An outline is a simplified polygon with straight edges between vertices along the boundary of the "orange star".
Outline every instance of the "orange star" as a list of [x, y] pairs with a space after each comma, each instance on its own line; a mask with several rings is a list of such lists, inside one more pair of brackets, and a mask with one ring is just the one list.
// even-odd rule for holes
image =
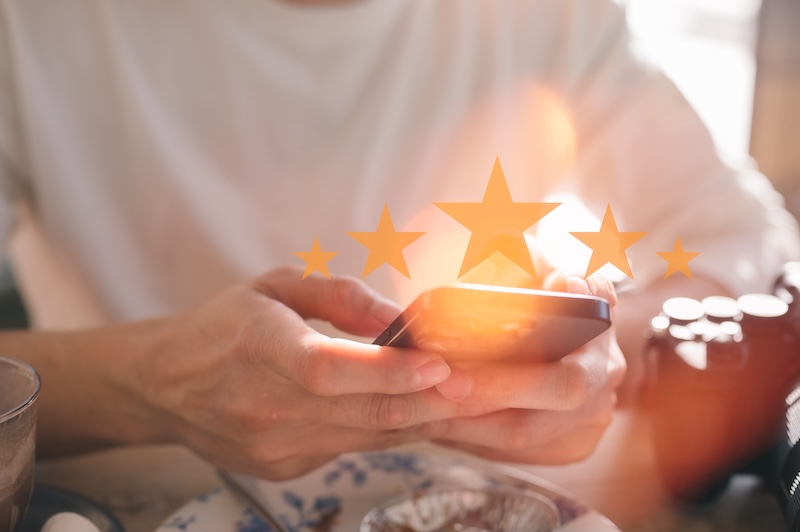
[[302, 279], [304, 279], [316, 271], [321, 272], [325, 277], [330, 278], [331, 276], [327, 266], [328, 261], [338, 254], [338, 252], [326, 252], [322, 250], [318, 238], [316, 236], [311, 250], [307, 252], [295, 252], [296, 255], [306, 262], [306, 266]]
[[478, 203], [434, 203], [441, 209], [472, 232], [458, 277], [462, 276], [496, 252], [502, 254], [531, 275], [536, 276], [535, 269], [524, 237], [523, 232], [557, 207], [560, 203], [513, 202], [498, 158], [495, 162], [482, 202]]
[[673, 249], [671, 252], [656, 252], [660, 257], [668, 262], [668, 264], [664, 279], [669, 278], [673, 273], [680, 272], [691, 279], [692, 277], [689, 262], [698, 256], [701, 252], [688, 252], [684, 251], [680, 240], [678, 237]]
[[411, 278], [403, 255], [402, 250], [424, 234], [424, 232], [396, 232], [387, 206], [385, 205], [376, 232], [351, 232], [347, 234], [369, 249], [368, 259], [362, 274], [362, 279], [386, 262], [405, 276]]
[[633, 280], [633, 276], [625, 250], [647, 234], [643, 232], [620, 232], [617, 228], [610, 205], [606, 209], [599, 232], [571, 232], [571, 234], [593, 250], [586, 274], [587, 277], [609, 262]]

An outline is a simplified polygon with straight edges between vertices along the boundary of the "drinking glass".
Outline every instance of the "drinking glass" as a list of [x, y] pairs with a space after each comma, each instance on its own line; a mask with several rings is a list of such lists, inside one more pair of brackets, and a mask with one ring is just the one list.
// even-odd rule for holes
[[32, 493], [37, 400], [40, 387], [40, 379], [35, 370], [28, 365], [10, 358], [0, 356], [0, 531], [19, 532]]

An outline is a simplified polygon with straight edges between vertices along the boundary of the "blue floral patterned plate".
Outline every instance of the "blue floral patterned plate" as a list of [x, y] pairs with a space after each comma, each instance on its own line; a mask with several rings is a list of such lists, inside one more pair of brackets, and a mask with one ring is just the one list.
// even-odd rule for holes
[[[236, 481], [266, 508], [272, 516], [291, 532], [357, 532], [364, 516], [373, 508], [400, 496], [430, 488], [502, 488], [534, 491], [551, 500], [557, 508], [562, 525], [558, 528], [558, 532], [619, 532], [618, 528], [601, 515], [567, 496], [547, 482], [510, 466], [499, 465], [461, 454], [456, 454], [428, 444], [417, 444], [388, 451], [345, 454], [323, 467], [302, 477], [284, 482], [270, 482], [247, 476], [235, 476]], [[258, 514], [225, 488], [219, 487], [186, 504], [159, 526], [156, 532], [276, 532]]]

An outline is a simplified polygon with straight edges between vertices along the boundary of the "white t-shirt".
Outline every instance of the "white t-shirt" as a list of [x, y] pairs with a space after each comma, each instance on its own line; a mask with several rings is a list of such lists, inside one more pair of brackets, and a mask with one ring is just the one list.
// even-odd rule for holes
[[[730, 170], [718, 159], [709, 134], [671, 83], [633, 57], [624, 28], [624, 14], [611, 1], [585, 0], [355, 0], [336, 7], [306, 7], [275, 0], [146, 0], [111, 2], [84, 0], [0, 0], [0, 234], [11, 246], [24, 293], [36, 324], [48, 328], [78, 327], [172, 313], [199, 302], [228, 285], [282, 264], [304, 265], [294, 253], [309, 250], [316, 235], [324, 249], [340, 253], [328, 264], [332, 272], [360, 276], [368, 252], [346, 232], [375, 230], [385, 203], [398, 229], [427, 232], [406, 250], [411, 281], [400, 278], [386, 265], [365, 279], [389, 296], [408, 299], [424, 285], [455, 280], [470, 232], [432, 206], [432, 202], [481, 201], [495, 158], [499, 157], [515, 201], [540, 201], [555, 190], [577, 193], [599, 218], [610, 203], [620, 230], [649, 232], [629, 252], [636, 280], [644, 284], [662, 277], [667, 264], [654, 252], [671, 250], [677, 236], [686, 250], [703, 253], [691, 263], [693, 274], [716, 277], [737, 292], [768, 289], [783, 261], [797, 256], [795, 226], [778, 197], [758, 172]], [[554, 224], [564, 246], [579, 245], [567, 232], [598, 229], [567, 220]]]

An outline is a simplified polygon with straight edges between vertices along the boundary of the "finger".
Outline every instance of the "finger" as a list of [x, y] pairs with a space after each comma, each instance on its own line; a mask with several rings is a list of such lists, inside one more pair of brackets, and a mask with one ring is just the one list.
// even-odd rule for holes
[[252, 280], [251, 285], [258, 291], [281, 302], [292, 309], [305, 319], [316, 318], [331, 322], [336, 327], [346, 332], [359, 335], [377, 335], [400, 314], [401, 308], [392, 302], [382, 297], [357, 278], [346, 276], [333, 276], [329, 279], [319, 275], [313, 275], [303, 279], [301, 269], [288, 267], [274, 270]]
[[237, 468], [242, 469], [258, 470], [260, 476], [289, 478], [313, 469], [323, 464], [322, 460], [348, 452], [374, 451], [405, 444], [425, 440], [423, 435], [406, 431], [377, 431], [350, 429], [321, 425], [314, 425], [288, 431], [261, 434], [250, 438], [245, 444], [239, 446]]
[[200, 453], [203, 458], [230, 473], [245, 474], [272, 481], [281, 481], [293, 479], [323, 466], [336, 458], [339, 453], [328, 455], [306, 456], [276, 461], [261, 462], [249, 460], [241, 453], [234, 454], [221, 460], [214, 456], [206, 456]]
[[282, 363], [293, 380], [314, 395], [328, 397], [341, 395], [375, 393], [392, 394], [404, 394], [429, 388], [444, 381], [450, 375], [450, 368], [438, 354], [414, 349], [405, 349], [365, 344], [348, 340], [331, 338], [312, 333], [304, 339], [305, 348], [298, 353], [282, 357]]
[[561, 270], [556, 270], [546, 277], [543, 283], [543, 288], [547, 290], [597, 296], [607, 300], [612, 307], [616, 306], [617, 298], [613, 284], [605, 277], [599, 273], [595, 273], [585, 279], [579, 276], [571, 274]]
[[606, 431], [606, 426], [591, 426], [584, 427], [579, 437], [573, 436], [566, 436], [539, 447], [520, 451], [508, 451], [444, 439], [434, 441], [438, 444], [470, 453], [489, 460], [523, 464], [554, 465], [561, 465], [578, 462], [586, 459], [593, 453]]
[[339, 454], [326, 455], [307, 457], [307, 456], [295, 458], [264, 464], [256, 464], [252, 473], [260, 478], [273, 481], [284, 481], [299, 477], [317, 469], [334, 460]]
[[608, 367], [607, 358], [600, 348], [594, 346], [581, 349], [556, 362], [536, 364], [511, 362], [479, 363], [451, 363], [451, 376], [435, 387], [447, 398], [462, 402], [516, 408], [555, 410], [572, 410], [585, 403], [606, 385]]
[[259, 307], [252, 319], [242, 326], [239, 336], [239, 348], [250, 363], [257, 369], [264, 367], [313, 394], [326, 397], [349, 394], [372, 393], [402, 394], [426, 389], [445, 380], [451, 371], [439, 354], [419, 350], [385, 347], [325, 336], [312, 329], [296, 314], [274, 300], [271, 305]]
[[521, 454], [530, 453], [534, 456], [543, 449], [557, 442], [562, 443], [571, 439], [584, 439], [587, 431], [607, 427], [611, 420], [616, 399], [614, 392], [608, 392], [599, 397], [591, 404], [577, 412], [568, 415], [551, 411], [511, 409], [481, 416], [436, 421], [417, 426], [414, 430], [434, 440], [445, 440], [471, 446]]
[[273, 408], [269, 414], [263, 416], [261, 426], [252, 426], [251, 431], [267, 430], [270, 426], [276, 424], [301, 426], [320, 423], [358, 429], [381, 430], [393, 430], [421, 424], [432, 421], [457, 417], [482, 415], [497, 410], [497, 408], [484, 405], [468, 405], [447, 400], [433, 388], [419, 393], [394, 395], [384, 394], [364, 394], [341, 396], [330, 398], [308, 396], [293, 399]]
[[612, 308], [616, 306], [617, 302], [617, 298], [616, 291], [612, 282], [604, 276], [598, 273], [595, 273], [586, 278], [589, 288], [591, 294], [607, 300]]

